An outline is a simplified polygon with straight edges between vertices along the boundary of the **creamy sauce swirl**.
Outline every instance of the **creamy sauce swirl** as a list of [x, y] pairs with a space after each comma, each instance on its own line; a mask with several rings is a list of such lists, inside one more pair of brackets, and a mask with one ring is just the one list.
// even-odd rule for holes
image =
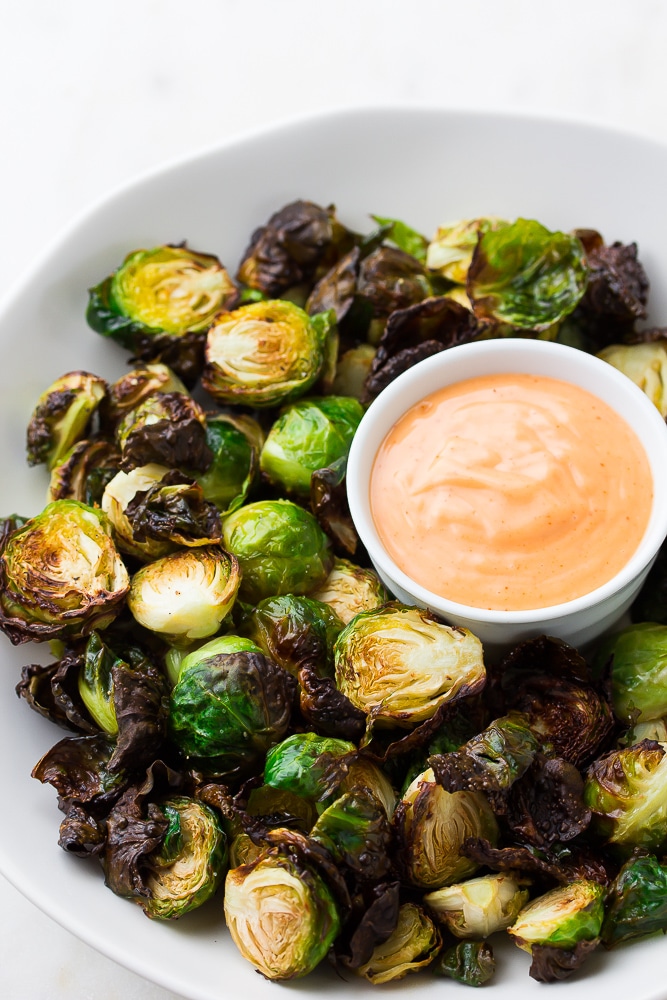
[[399, 420], [380, 447], [371, 475], [370, 495], [372, 515], [383, 543], [398, 566], [414, 580], [436, 594], [473, 607], [498, 610], [525, 610], [552, 606], [582, 596], [611, 579], [634, 554], [648, 523], [654, 491], [648, 459], [634, 431], [615, 411], [592, 394], [565, 381], [525, 374], [481, 376], [446, 387], [421, 401]]

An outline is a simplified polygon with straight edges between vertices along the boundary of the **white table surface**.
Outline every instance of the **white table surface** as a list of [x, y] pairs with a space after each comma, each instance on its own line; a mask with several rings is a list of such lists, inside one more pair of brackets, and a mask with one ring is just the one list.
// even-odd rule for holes
[[[667, 63], [663, 52], [667, 29], [667, 5], [661, 0], [561, 0], [556, 4], [522, 0], [247, 0], [28, 0], [0, 0], [0, 299], [35, 255], [89, 205], [140, 173], [250, 129], [300, 115], [344, 107], [399, 104], [510, 111], [586, 120], [637, 132], [667, 143]], [[0, 996], [13, 1000], [173, 1000], [177, 995], [151, 984], [100, 955], [54, 923], [0, 876]], [[0, 509], [11, 503], [0, 484]]]

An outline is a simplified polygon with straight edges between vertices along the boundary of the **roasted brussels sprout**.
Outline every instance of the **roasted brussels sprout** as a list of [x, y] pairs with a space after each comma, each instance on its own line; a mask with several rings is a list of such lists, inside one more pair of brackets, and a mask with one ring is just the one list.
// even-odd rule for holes
[[363, 415], [361, 404], [351, 397], [327, 396], [321, 398], [302, 400], [285, 407], [269, 432], [260, 455], [260, 468], [269, 481], [289, 492], [305, 497], [310, 495], [312, 473], [331, 464], [338, 459], [346, 458], [354, 435]]
[[327, 342], [332, 330], [332, 320], [328, 314], [309, 316], [297, 306], [284, 300], [272, 300], [245, 305], [220, 317], [207, 333], [206, 362], [202, 376], [202, 385], [218, 402], [229, 404], [238, 403], [260, 408], [280, 404], [303, 394], [314, 385], [322, 370], [327, 356]]
[[202, 489], [206, 499], [215, 504], [222, 514], [232, 513], [246, 501], [259, 473], [259, 456], [264, 438], [263, 432], [256, 420], [244, 414], [218, 414], [206, 415], [206, 442], [213, 458], [206, 472], [195, 472], [195, 477]]
[[170, 731], [173, 741], [186, 757], [191, 758], [209, 772], [230, 777], [245, 776], [261, 768], [267, 751], [286, 736], [296, 695], [296, 682], [287, 672], [260, 654], [240, 647], [238, 652], [212, 652], [210, 656], [206, 647], [192, 654], [186, 669], [182, 668], [171, 694]]
[[268, 500], [248, 504], [227, 516], [223, 522], [223, 538], [226, 549], [238, 559], [242, 570], [241, 599], [255, 604], [268, 597], [286, 594], [306, 594], [326, 579], [333, 561], [327, 537], [309, 512], [289, 500]]
[[612, 365], [635, 382], [656, 406], [663, 418], [667, 418], [667, 393], [665, 389], [667, 382], [667, 340], [632, 344], [613, 344], [603, 348], [597, 356]]
[[103, 512], [72, 500], [59, 500], [48, 504], [41, 513], [10, 534], [0, 558], [0, 629], [15, 643], [81, 636], [109, 625], [119, 613], [129, 589], [129, 576], [111, 538], [111, 525]]
[[205, 331], [219, 312], [234, 305], [238, 297], [237, 289], [219, 260], [213, 256], [192, 251], [185, 246], [164, 245], [131, 253], [114, 273], [89, 290], [89, 302], [86, 315], [88, 324], [97, 332], [117, 341], [144, 361], [164, 361], [189, 382], [194, 381], [201, 365], [201, 332]]
[[495, 844], [498, 837], [498, 826], [488, 801], [483, 792], [463, 791], [448, 792], [436, 781], [433, 770], [428, 768], [409, 785], [394, 813], [394, 823], [401, 848], [401, 860], [407, 880], [417, 887], [433, 890], [462, 880], [475, 872], [479, 864], [459, 852], [463, 842], [470, 837], [482, 837]]
[[370, 960], [356, 970], [357, 974], [377, 985], [400, 979], [411, 972], [415, 972], [429, 965], [436, 956], [441, 946], [441, 939], [435, 924], [422, 908], [413, 903], [408, 902], [400, 906], [397, 926], [387, 940], [375, 947]]
[[443, 625], [426, 611], [394, 603], [356, 616], [339, 635], [334, 648], [336, 676], [338, 687], [353, 703], [380, 724], [410, 726], [432, 717], [440, 705], [480, 690], [486, 681], [481, 642], [467, 630]]
[[605, 639], [598, 648], [596, 661], [601, 671], [610, 662], [610, 675], [611, 697], [614, 713], [619, 720], [629, 725], [658, 719], [667, 715], [667, 626], [648, 622], [630, 626]]
[[324, 958], [340, 929], [340, 917], [332, 893], [319, 874], [307, 865], [283, 854], [274, 848], [262, 854], [254, 861], [228, 872], [225, 884], [224, 906], [226, 922], [233, 940], [242, 955], [270, 980], [287, 980], [307, 975]]
[[226, 836], [214, 811], [203, 803], [184, 796], [174, 796], [159, 803], [158, 807], [169, 823], [160, 847], [146, 856], [145, 863], [148, 870], [146, 881], [150, 896], [135, 899], [149, 917], [163, 919], [178, 918], [198, 907], [211, 897], [221, 883], [225, 873], [227, 850]]
[[599, 937], [604, 916], [605, 887], [596, 882], [582, 879], [556, 888], [533, 900], [521, 910], [516, 920], [508, 929], [518, 946], [529, 952], [537, 945], [546, 945], [569, 950], [582, 941], [593, 941]]
[[496, 931], [507, 929], [516, 919], [520, 910], [528, 903], [529, 891], [522, 884], [509, 874], [493, 874], [474, 878], [465, 882], [445, 887], [425, 895], [423, 901], [429, 909], [456, 937], [475, 940], [484, 939]]
[[238, 273], [239, 280], [249, 287], [260, 291], [269, 297], [278, 297], [300, 285], [310, 286], [320, 271], [328, 269], [336, 259], [349, 250], [355, 238], [336, 218], [334, 206], [322, 207], [309, 201], [299, 200], [285, 206], [271, 216], [267, 223], [254, 232], [249, 246], [245, 251]]
[[244, 637], [232, 634], [228, 634], [215, 637], [199, 645], [194, 649], [172, 647], [166, 656], [170, 679], [175, 685], [182, 671], [198, 665], [216, 655], [247, 651], [261, 653], [263, 652], [254, 642]]
[[129, 506], [137, 496], [142, 497], [153, 487], [159, 484], [170, 471], [167, 466], [151, 463], [144, 466], [139, 466], [127, 472], [121, 470], [106, 484], [101, 501], [101, 507], [113, 526], [115, 537], [120, 550], [143, 561], [148, 561], [167, 555], [177, 547], [166, 538], [145, 537], [140, 542], [135, 536], [133, 526], [126, 513]]
[[245, 615], [240, 626], [240, 631], [255, 641], [265, 654], [296, 676], [302, 666], [310, 666], [319, 673], [328, 675], [333, 673], [333, 644], [343, 625], [331, 608], [307, 597], [292, 594], [264, 599]]
[[436, 271], [445, 278], [460, 285], [465, 285], [472, 256], [481, 234], [502, 224], [507, 224], [502, 220], [492, 217], [459, 221], [441, 226], [437, 230], [426, 251], [426, 263], [429, 269]]
[[334, 738], [323, 737], [311, 732], [294, 734], [272, 748], [267, 754], [264, 771], [264, 784], [294, 792], [304, 798], [320, 803], [330, 796], [340, 782], [341, 772], [336, 765], [341, 760], [357, 753], [354, 743]]
[[475, 987], [481, 986], [492, 978], [495, 972], [495, 960], [491, 945], [484, 941], [468, 941], [462, 940], [451, 946], [444, 948], [433, 968], [435, 974], [451, 978], [463, 984]]
[[159, 634], [174, 645], [185, 644], [214, 635], [234, 604], [240, 584], [240, 573], [237, 559], [216, 545], [179, 550], [139, 569], [132, 578], [127, 601], [129, 609], [136, 620], [144, 627]]
[[606, 946], [611, 947], [630, 939], [659, 931], [667, 932], [667, 866], [660, 864], [654, 855], [644, 856], [640, 855], [630, 859], [621, 869], [612, 886], [608, 900], [601, 935]]
[[118, 425], [116, 436], [121, 451], [123, 468], [127, 470], [139, 466], [156, 463], [175, 468], [186, 467], [191, 470], [206, 471], [212, 463], [213, 457], [206, 440], [206, 420], [204, 412], [198, 403], [187, 394], [171, 392], [153, 394], [135, 409], [128, 412]]
[[376, 609], [389, 601], [388, 593], [375, 572], [370, 569], [360, 567], [345, 559], [336, 558], [331, 570], [324, 583], [309, 594], [312, 599], [329, 605], [345, 626], [359, 613]]
[[49, 501], [73, 499], [92, 507], [100, 506], [106, 484], [119, 472], [121, 457], [115, 445], [103, 438], [80, 441], [67, 452], [61, 462], [52, 467], [47, 497]]
[[596, 829], [621, 851], [628, 853], [635, 846], [658, 852], [667, 850], [667, 749], [659, 743], [649, 740], [645, 740], [638, 744], [612, 752], [595, 761], [588, 770], [584, 790], [584, 800], [593, 812]]
[[467, 291], [478, 319], [507, 324], [515, 328], [544, 332], [572, 312], [582, 297], [586, 288], [587, 272], [582, 244], [576, 237], [549, 230], [534, 220], [519, 219], [512, 224], [501, 224], [480, 234], [468, 272]]
[[126, 414], [135, 409], [155, 393], [175, 393], [187, 394], [187, 389], [183, 382], [167, 365], [157, 363], [143, 365], [128, 372], [109, 385], [108, 394], [103, 408], [105, 422], [112, 430]]
[[311, 838], [325, 848], [336, 863], [363, 880], [379, 880], [387, 875], [391, 866], [389, 851], [392, 841], [392, 833], [384, 806], [373, 796], [362, 790], [352, 790], [341, 795], [321, 813], [310, 834]]
[[372, 344], [363, 343], [343, 351], [337, 360], [336, 369], [331, 389], [332, 393], [362, 400], [366, 381], [376, 354], [376, 349]]
[[30, 419], [27, 434], [27, 457], [30, 465], [44, 463], [51, 469], [60, 464], [71, 448], [85, 436], [90, 419], [106, 395], [108, 386], [104, 379], [84, 371], [73, 371], [59, 378], [41, 395]]

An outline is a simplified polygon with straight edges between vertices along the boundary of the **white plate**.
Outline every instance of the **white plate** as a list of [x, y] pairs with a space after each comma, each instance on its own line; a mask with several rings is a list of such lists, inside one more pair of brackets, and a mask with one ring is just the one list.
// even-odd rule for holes
[[[60, 374], [81, 367], [112, 379], [127, 368], [124, 352], [86, 328], [86, 289], [111, 271], [130, 249], [186, 239], [193, 248], [215, 253], [234, 271], [254, 227], [284, 204], [299, 197], [336, 205], [343, 222], [369, 230], [369, 213], [398, 217], [430, 235], [440, 222], [483, 214], [533, 217], [553, 228], [595, 227], [607, 240], [636, 241], [652, 282], [650, 324], [667, 324], [667, 215], [664, 197], [667, 149], [639, 138], [582, 125], [484, 114], [389, 109], [341, 113], [295, 123], [243, 139], [165, 169], [116, 194], [79, 220], [43, 257], [0, 313], [0, 454], [2, 513], [34, 514], [43, 506], [46, 482], [43, 469], [28, 469], [24, 456], [25, 427], [38, 394]], [[3, 639], [0, 678], [0, 787], [1, 791], [0, 870], [27, 896], [62, 925], [105, 954], [138, 973], [193, 1000], [210, 1000], [239, 995], [255, 1000], [277, 996], [277, 987], [256, 974], [233, 947], [222, 920], [220, 898], [179, 922], [168, 925], [146, 919], [141, 910], [106, 890], [96, 864], [67, 856], [57, 845], [59, 818], [54, 791], [29, 778], [31, 769], [43, 752], [65, 734], [17, 700], [13, 690], [23, 663], [49, 660], [45, 648], [27, 645], [14, 649]], [[596, 953], [576, 977], [551, 988], [574, 1000], [587, 1000], [592, 988], [609, 1000], [663, 1000], [667, 994], [664, 971], [665, 943], [662, 935], [610, 953]], [[498, 949], [499, 967], [489, 995], [494, 1000], [522, 1000], [545, 989], [528, 977], [529, 958], [511, 946]], [[348, 985], [327, 970], [287, 987], [306, 997], [374, 990], [354, 977]], [[425, 976], [410, 978], [392, 988], [430, 999], [445, 989], [464, 995], [467, 988]]]

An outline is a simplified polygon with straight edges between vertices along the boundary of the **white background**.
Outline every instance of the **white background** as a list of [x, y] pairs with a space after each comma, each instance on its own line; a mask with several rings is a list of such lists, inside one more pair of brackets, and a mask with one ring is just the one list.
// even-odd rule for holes
[[[521, 112], [607, 124], [667, 142], [667, 4], [662, 0], [558, 0], [558, 4], [529, 0], [297, 0], [0, 0], [0, 299], [5, 295], [36, 253], [56, 239], [59, 231], [91, 204], [142, 172], [264, 124], [335, 108], [381, 105], [411, 105]], [[0, 877], [0, 996], [13, 1000], [172, 1000], [176, 997], [106, 960], [53, 923]], [[16, 836], [29, 817], [12, 817], [11, 802], [1, 802], [0, 822], [16, 824]], [[10, 507], [9, 484], [1, 483], [0, 510]]]

